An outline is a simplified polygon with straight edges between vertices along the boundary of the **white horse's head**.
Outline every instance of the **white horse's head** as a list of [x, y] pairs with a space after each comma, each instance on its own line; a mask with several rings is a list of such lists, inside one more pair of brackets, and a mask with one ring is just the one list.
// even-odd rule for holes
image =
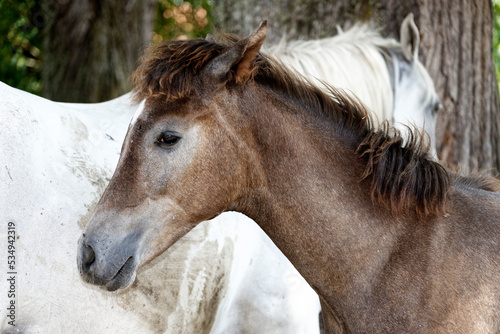
[[413, 14], [409, 14], [404, 20], [401, 27], [401, 49], [389, 49], [391, 60], [388, 64], [394, 96], [393, 117], [394, 124], [404, 132], [405, 130], [402, 125], [406, 125], [415, 126], [426, 131], [429, 137], [431, 145], [430, 152], [436, 160], [437, 156], [435, 145], [435, 130], [438, 112], [442, 107], [433, 82], [429, 74], [418, 58], [419, 40], [420, 42], [419, 32], [413, 20]]

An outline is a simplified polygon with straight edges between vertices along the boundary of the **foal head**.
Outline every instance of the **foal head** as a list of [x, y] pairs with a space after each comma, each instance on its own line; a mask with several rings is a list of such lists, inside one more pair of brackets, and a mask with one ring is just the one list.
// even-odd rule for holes
[[[256, 203], [269, 184], [282, 185], [280, 177], [274, 173], [271, 179], [264, 169], [280, 166], [281, 151], [291, 172], [300, 165], [334, 184], [331, 170], [351, 168], [346, 174], [362, 169], [363, 159], [368, 163], [364, 177], [372, 179], [372, 197], [385, 205], [389, 203], [394, 212], [409, 211], [417, 202], [417, 212], [425, 216], [440, 207], [444, 198], [442, 188], [429, 181], [436, 174], [440, 181], [444, 176], [435, 165], [419, 155], [417, 150], [403, 147], [399, 135], [390, 140], [384, 131], [374, 132], [365, 109], [332, 88], [331, 96], [259, 53], [267, 29], [263, 23], [252, 35], [226, 46], [203, 40], [169, 42], [155, 47], [135, 73], [137, 100], [144, 100], [132, 121], [124, 141], [118, 166], [83, 234], [79, 244], [78, 263], [82, 277], [87, 281], [114, 290], [125, 287], [133, 282], [137, 268], [159, 255], [200, 222], [214, 217], [227, 210], [246, 212], [263, 209]], [[308, 169], [314, 159], [317, 166], [328, 166], [325, 170]], [[359, 145], [359, 159], [354, 152]], [[335, 169], [330, 164], [344, 164]]]
[[[252, 35], [226, 47], [204, 40], [178, 41], [162, 44], [147, 55], [135, 75], [137, 100], [144, 100], [132, 121], [122, 147], [121, 156], [114, 175], [104, 193], [79, 242], [78, 264], [83, 280], [114, 290], [128, 286], [134, 281], [136, 269], [160, 254], [200, 222], [215, 217], [238, 201], [247, 183], [248, 175], [245, 152], [240, 141], [217, 106], [222, 103], [231, 110], [231, 102], [220, 88], [231, 82], [235, 88], [251, 78], [253, 65], [266, 34], [265, 21]], [[231, 118], [231, 122], [238, 122], [238, 117], [235, 113]]]

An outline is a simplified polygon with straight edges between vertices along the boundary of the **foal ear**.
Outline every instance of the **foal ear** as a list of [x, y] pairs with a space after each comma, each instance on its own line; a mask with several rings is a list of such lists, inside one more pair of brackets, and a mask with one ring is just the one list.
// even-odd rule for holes
[[236, 67], [234, 74], [235, 81], [239, 83], [244, 83], [250, 78], [255, 67], [255, 60], [265, 39], [267, 30], [267, 21], [263, 21], [257, 29], [249, 36], [235, 43], [226, 51], [212, 60], [207, 69], [211, 75], [221, 80], [227, 79], [230, 71]]
[[401, 44], [403, 53], [406, 59], [411, 62], [414, 60], [418, 59], [418, 51], [420, 39], [419, 31], [414, 21], [413, 17], [413, 13], [409, 13], [406, 17], [402, 22], [400, 34], [401, 38]]

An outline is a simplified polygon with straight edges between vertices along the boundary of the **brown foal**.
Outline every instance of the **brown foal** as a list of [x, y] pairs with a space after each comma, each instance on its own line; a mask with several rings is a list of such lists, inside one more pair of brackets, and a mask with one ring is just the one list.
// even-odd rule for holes
[[80, 241], [78, 261], [82, 278], [113, 291], [133, 283], [137, 268], [159, 255], [200, 222], [230, 210], [242, 212], [256, 221], [288, 258], [320, 296], [327, 332], [372, 333], [497, 333], [500, 329], [500, 197], [496, 180], [457, 176], [429, 158], [417, 134], [407, 142], [390, 129], [375, 130], [364, 107], [333, 87], [328, 95], [274, 60], [259, 52], [266, 35], [265, 22], [251, 36], [223, 45], [207, 40], [173, 41], [157, 45], [144, 58], [135, 75], [137, 100], [145, 100], [144, 108], [133, 121], [124, 142], [118, 167]]

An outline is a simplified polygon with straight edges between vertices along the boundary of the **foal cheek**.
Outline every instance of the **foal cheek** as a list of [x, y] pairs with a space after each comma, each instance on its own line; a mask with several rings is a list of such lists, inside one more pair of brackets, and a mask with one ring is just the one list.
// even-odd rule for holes
[[233, 203], [238, 196], [240, 186], [244, 177], [243, 169], [240, 160], [234, 155], [233, 148], [229, 145], [218, 142], [215, 142], [213, 147], [208, 149], [204, 149], [194, 163], [187, 169], [185, 174], [181, 183], [185, 191], [177, 199], [182, 206], [191, 212], [195, 212], [200, 213], [193, 219], [202, 220], [206, 220], [211, 219], [223, 212]]

